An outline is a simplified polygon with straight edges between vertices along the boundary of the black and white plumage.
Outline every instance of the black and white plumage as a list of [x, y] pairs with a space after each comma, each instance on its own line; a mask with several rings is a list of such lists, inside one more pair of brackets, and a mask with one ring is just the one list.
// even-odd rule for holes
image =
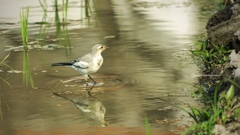
[[94, 83], [95, 86], [96, 82], [96, 81], [93, 80], [90, 75], [98, 71], [101, 66], [102, 66], [103, 62], [103, 58], [101, 54], [101, 52], [105, 50], [107, 47], [105, 45], [99, 44], [97, 44], [92, 47], [91, 52], [81, 57], [70, 62], [65, 62], [55, 63], [51, 65], [54, 66], [66, 66], [71, 67], [82, 74], [85, 78], [86, 86], [88, 86], [88, 85], [87, 81], [89, 77]]

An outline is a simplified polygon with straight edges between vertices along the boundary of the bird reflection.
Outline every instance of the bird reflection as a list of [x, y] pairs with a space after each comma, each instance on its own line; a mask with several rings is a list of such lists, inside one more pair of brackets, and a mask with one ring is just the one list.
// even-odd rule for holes
[[67, 97], [62, 95], [55, 92], [51, 92], [55, 95], [61, 97], [70, 101], [74, 103], [74, 104], [78, 109], [82, 110], [85, 115], [91, 118], [96, 122], [103, 127], [106, 127], [108, 124], [109, 123], [105, 121], [104, 118], [106, 111], [105, 107], [104, 106], [100, 100], [95, 97], [91, 95], [90, 91], [87, 91], [87, 94], [85, 94], [76, 98], [72, 99], [71, 99]]

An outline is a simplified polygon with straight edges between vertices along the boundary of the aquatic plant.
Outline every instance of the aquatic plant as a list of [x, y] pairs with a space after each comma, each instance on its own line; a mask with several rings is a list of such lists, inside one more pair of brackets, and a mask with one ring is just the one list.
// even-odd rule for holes
[[63, 7], [62, 5], [63, 8], [62, 11], [63, 9], [62, 16], [62, 22], [65, 22], [67, 20], [68, 12], [68, 0], [64, 1], [66, 0], [62, 0]]
[[[91, 7], [91, 1], [89, 0], [85, 0], [84, 4], [83, 8], [84, 6], [85, 14], [85, 18], [89, 18], [92, 14], [93, 13], [93, 9]], [[94, 8], [95, 6], [95, 2], [96, 1], [92, 0], [93, 4]]]
[[[1, 101], [5, 101], [5, 99], [2, 93], [2, 88], [0, 84], [0, 115], [1, 119], [3, 119], [2, 108], [2, 104], [3, 102]], [[3, 62], [10, 56], [10, 50], [8, 54], [9, 55], [6, 55], [0, 63], [0, 67], [6, 67], [13, 71], [13, 69], [7, 64]], [[0, 76], [0, 80], [4, 82], [6, 84], [11, 88], [11, 84], [6, 80], [9, 78], [11, 77], [9, 76], [8, 78], [4, 78]], [[9, 111], [10, 109], [6, 102], [5, 103], [5, 104], [8, 109]]]
[[[89, 0], [81, 0], [81, 7], [83, 7], [81, 13], [85, 13], [84, 16], [82, 15], [83, 18], [89, 18], [92, 14], [93, 13], [92, 10], [91, 5], [91, 1]], [[95, 1], [93, 0], [92, 0], [94, 5], [95, 5]]]
[[54, 7], [55, 5], [55, 18], [56, 32], [56, 36], [58, 43], [59, 44], [63, 44], [66, 49], [65, 50], [67, 55], [69, 53], [69, 49], [71, 49], [71, 44], [70, 37], [68, 31], [67, 24], [68, 24], [67, 20], [68, 6], [68, 0], [65, 1], [65, 0], [62, 1], [62, 9], [63, 7], [62, 14], [62, 23], [60, 20], [58, 5], [58, 0], [55, 0]]
[[58, 4], [58, 0], [56, 0], [54, 1], [55, 13], [55, 17], [56, 31], [56, 37], [58, 38], [62, 37], [60, 36], [61, 34], [61, 24], [59, 23], [61, 23], [59, 15]]
[[31, 73], [30, 65], [29, 62], [30, 62], [29, 59], [28, 36], [28, 20], [29, 10], [30, 8], [29, 7], [25, 10], [23, 9], [20, 13], [20, 18], [21, 32], [22, 40], [24, 49], [23, 58], [23, 81], [28, 87], [29, 83], [33, 89], [34, 85], [33, 79]]
[[[70, 36], [68, 30], [68, 21], [67, 17], [68, 17], [69, 4], [69, 0], [62, 0], [62, 4], [60, 6], [58, 0], [54, 0], [54, 26], [56, 26], [56, 41], [57, 41], [59, 45], [63, 45], [65, 49], [66, 53], [66, 54], [70, 53], [72, 47], [71, 44]], [[39, 46], [41, 40], [43, 43], [48, 35], [48, 29], [51, 24], [52, 23], [47, 22], [48, 14], [47, 16], [48, 12], [47, 7], [46, 0], [39, 0], [39, 2], [44, 13], [42, 21], [42, 22], [38, 23], [41, 24], [40, 27], [38, 39], [38, 44]], [[81, 15], [80, 19], [84, 21], [87, 20], [88, 22], [89, 25], [90, 23], [90, 17], [94, 14], [96, 14], [97, 17], [96, 6], [97, 5], [95, 1], [96, 0], [81, 0], [80, 11], [81, 11], [80, 15]], [[98, 23], [99, 24], [100, 24], [98, 20], [99, 19], [96, 19]]]
[[44, 41], [46, 40], [44, 39], [46, 39], [48, 35], [48, 31], [49, 23], [47, 21], [48, 16], [47, 13], [47, 7], [46, 0], [43, 1], [43, 2], [40, 0], [39, 1], [39, 2], [44, 13], [41, 23], [40, 27], [39, 32], [37, 43], [39, 45], [41, 40]]
[[69, 48], [64, 50], [66, 51], [67, 55], [70, 48], [71, 50], [71, 42], [68, 30], [67, 24], [68, 24], [67, 20], [68, 12], [68, 0], [64, 1], [66, 0], [62, 0], [63, 7], [62, 18], [62, 37], [64, 40], [65, 38], [64, 43], [65, 48]]
[[[54, 1], [55, 11], [55, 17], [56, 33], [56, 37], [58, 41], [58, 43], [64, 45], [66, 53], [68, 54], [71, 51], [68, 49], [72, 49], [71, 44], [70, 36], [68, 30], [68, 23], [67, 19], [68, 13], [68, 9], [69, 1], [67, 0], [62, 0], [62, 6], [61, 4], [62, 10], [61, 9], [62, 15], [62, 21], [60, 20], [58, 0], [56, 0]], [[80, 6], [85, 8], [81, 8], [81, 9], [85, 10], [80, 12], [85, 13], [85, 16], [82, 15], [82, 18], [79, 19], [87, 19], [89, 24], [89, 19], [96, 10], [96, 2], [93, 0], [92, 1], [88, 0], [80, 0], [82, 1], [81, 3], [82, 5]]]
[[[3, 121], [3, 119], [2, 106], [4, 102], [6, 106], [9, 111], [10, 111], [10, 108], [7, 103], [5, 99], [3, 94], [2, 93], [2, 88], [0, 84], [0, 116]], [[3, 82], [7, 83], [10, 87], [12, 85], [10, 85], [5, 81]]]
[[[9, 52], [3, 59], [0, 63], [0, 67], [6, 67], [13, 71], [13, 69], [7, 64], [3, 62], [10, 56], [10, 50]], [[6, 78], [2, 78], [0, 75], [0, 80], [1, 80], [9, 86], [11, 87], [11, 86], [6, 80], [10, 77]]]
[[96, 11], [98, 10], [96, 10], [97, 8], [97, 2], [94, 0], [81, 0], [81, 8], [82, 6], [80, 13], [81, 11], [81, 20], [85, 21], [86, 20], [87, 20], [87, 24], [90, 25], [90, 18], [94, 13], [95, 17], [94, 15], [96, 22], [97, 20], [97, 23], [100, 27], [101, 23], [98, 18], [98, 15]]

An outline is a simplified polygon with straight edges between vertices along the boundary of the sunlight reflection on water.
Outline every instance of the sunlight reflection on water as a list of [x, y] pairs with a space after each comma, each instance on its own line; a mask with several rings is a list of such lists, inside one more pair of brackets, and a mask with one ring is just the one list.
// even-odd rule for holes
[[[114, 127], [140, 127], [144, 130], [144, 116], [147, 115], [151, 125], [159, 130], [169, 130], [176, 129], [176, 127], [162, 124], [157, 124], [155, 120], [178, 118], [184, 113], [170, 108], [175, 104], [181, 105], [188, 105], [192, 100], [188, 94], [191, 86], [194, 81], [192, 74], [197, 72], [195, 65], [190, 63], [189, 57], [184, 60], [180, 60], [176, 58], [177, 53], [185, 51], [182, 55], [189, 55], [185, 52], [194, 42], [194, 35], [204, 33], [204, 29], [207, 19], [203, 19], [199, 17], [199, 10], [197, 6], [189, 0], [172, 0], [168, 1], [154, 0], [136, 0], [132, 1], [126, 0], [112, 0], [113, 16], [105, 9], [99, 12], [101, 23], [101, 27], [93, 25], [90, 27], [80, 25], [78, 10], [79, 1], [75, 0], [70, 4], [69, 13], [70, 33], [72, 45], [71, 53], [66, 54], [64, 48], [58, 48], [50, 51], [34, 49], [30, 51], [32, 68], [36, 85], [35, 89], [26, 88], [21, 82], [22, 74], [13, 74], [9, 81], [13, 87], [12, 92], [4, 91], [6, 99], [13, 111], [9, 112], [6, 108], [3, 109], [4, 115], [6, 121], [0, 122], [0, 126], [14, 130], [22, 129], [46, 131], [59, 129], [63, 132], [66, 127], [66, 133], [73, 131], [80, 132], [78, 128], [82, 126], [81, 133], [89, 133], [89, 127], [96, 126], [94, 122], [85, 117], [70, 103], [62, 99], [53, 97], [51, 91], [58, 91], [77, 95], [85, 91], [83, 78], [77, 73], [69, 68], [56, 68], [50, 67], [51, 63], [63, 61], [69, 61], [76, 58], [89, 51], [92, 45], [98, 43], [102, 43], [106, 44], [110, 47], [103, 53], [104, 63], [100, 71], [92, 76], [103, 85], [94, 87], [93, 92], [106, 107], [106, 121], [110, 121], [110, 128]], [[5, 15], [0, 15], [0, 26], [5, 27], [6, 39], [11, 40], [11, 45], [16, 46], [21, 45], [21, 39], [19, 31], [18, 17], [19, 11], [14, 10], [7, 19]], [[29, 39], [35, 41], [37, 38], [39, 25], [34, 23], [42, 20], [42, 11], [37, 1], [28, 1], [33, 6], [30, 18], [31, 25]], [[9, 62], [10, 66], [17, 70], [21, 70], [22, 62], [22, 52], [12, 52]], [[49, 32], [51, 36], [46, 40], [46, 44], [58, 43], [52, 39], [55, 31], [53, 26]], [[7, 7], [14, 1], [5, 2], [0, 3]], [[28, 4], [20, 2], [19, 7], [11, 7], [17, 9]], [[77, 78], [79, 81], [65, 81]], [[49, 1], [49, 9], [54, 4]], [[132, 129], [126, 128], [126, 132], [131, 132]], [[10, 26], [4, 22], [15, 23]], [[7, 8], [3, 8], [2, 11], [6, 12]], [[105, 40], [104, 37], [113, 37]], [[101, 20], [101, 15], [106, 18]], [[0, 43], [5, 46], [5, 41]], [[53, 13], [49, 13], [51, 19]], [[20, 120], [22, 124], [16, 124]], [[186, 123], [186, 119], [185, 121], [179, 123]], [[105, 6], [103, 3], [98, 4]], [[97, 132], [98, 128], [93, 131]], [[7, 86], [3, 88], [9, 89]], [[169, 108], [165, 110], [161, 108]], [[68, 127], [75, 127], [74, 129]]]

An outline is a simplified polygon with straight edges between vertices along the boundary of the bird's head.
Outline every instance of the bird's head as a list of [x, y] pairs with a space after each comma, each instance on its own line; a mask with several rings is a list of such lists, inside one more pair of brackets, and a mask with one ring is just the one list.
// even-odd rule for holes
[[92, 47], [92, 51], [102, 52], [103, 51], [107, 48], [109, 47], [105, 46], [107, 45], [97, 44]]

